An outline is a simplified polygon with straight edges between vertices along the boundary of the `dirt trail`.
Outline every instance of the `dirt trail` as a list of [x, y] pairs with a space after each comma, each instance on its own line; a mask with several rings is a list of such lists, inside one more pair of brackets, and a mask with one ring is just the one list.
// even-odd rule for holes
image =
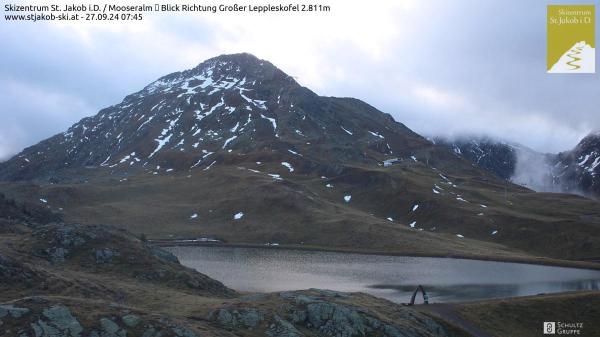
[[450, 303], [440, 303], [438, 304], [421, 305], [412, 307], [424, 313], [428, 313], [434, 316], [438, 317], [459, 328], [468, 333], [474, 337], [495, 337], [468, 321], [463, 319], [456, 311], [454, 305]]

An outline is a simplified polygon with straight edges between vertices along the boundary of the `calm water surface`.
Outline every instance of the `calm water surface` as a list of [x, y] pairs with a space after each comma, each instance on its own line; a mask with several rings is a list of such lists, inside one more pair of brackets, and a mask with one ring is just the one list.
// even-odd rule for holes
[[418, 283], [423, 285], [429, 294], [431, 302], [448, 302], [530, 295], [577, 290], [600, 290], [600, 271], [510, 263], [456, 259], [415, 257], [385, 256], [276, 249], [216, 247], [172, 247], [167, 248], [176, 255], [182, 263], [222, 282], [235, 290], [263, 292], [317, 288], [351, 292], [364, 292], [398, 302], [407, 302]]

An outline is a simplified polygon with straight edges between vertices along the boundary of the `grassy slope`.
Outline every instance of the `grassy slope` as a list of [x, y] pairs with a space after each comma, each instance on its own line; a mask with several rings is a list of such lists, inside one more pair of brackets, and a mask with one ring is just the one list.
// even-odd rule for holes
[[558, 322], [583, 322], [582, 336], [600, 336], [600, 292], [595, 292], [570, 293], [497, 300], [462, 304], [455, 306], [461, 316], [495, 336], [502, 337], [506, 336], [523, 337], [543, 336], [542, 331], [543, 322], [553, 321]]
[[[161, 239], [212, 236], [234, 243], [260, 244], [274, 242], [290, 245], [414, 255], [462, 256], [508, 260], [525, 259], [536, 260], [536, 256], [558, 259], [593, 260], [600, 256], [600, 209], [597, 202], [572, 195], [535, 193], [512, 185], [506, 187], [497, 180], [447, 168], [442, 171], [428, 167], [424, 163], [411, 161], [389, 168], [366, 166], [346, 166], [337, 174], [323, 179], [299, 168], [293, 174], [280, 165], [266, 163], [259, 166], [253, 162], [219, 165], [210, 170], [154, 175], [143, 173], [121, 182], [119, 177], [104, 176], [90, 178], [90, 183], [39, 186], [31, 183], [1, 183], [0, 190], [18, 199], [30, 200], [47, 199], [52, 210], [62, 209], [67, 221], [86, 223], [105, 223], [123, 227], [135, 233]], [[276, 182], [267, 173], [280, 174], [285, 180]], [[245, 217], [236, 221], [232, 216], [243, 211]], [[432, 190], [435, 185], [443, 189], [436, 195]], [[344, 195], [352, 195], [350, 203], [344, 202]], [[193, 213], [198, 213], [198, 219], [189, 219]], [[416, 221], [415, 230], [407, 225]], [[413, 212], [412, 207], [417, 204], [419, 208]], [[450, 180], [443, 179], [441, 173]]]

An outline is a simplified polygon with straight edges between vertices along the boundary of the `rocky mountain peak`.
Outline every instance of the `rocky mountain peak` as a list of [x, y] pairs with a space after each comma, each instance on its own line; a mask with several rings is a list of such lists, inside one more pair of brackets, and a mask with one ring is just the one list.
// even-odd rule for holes
[[269, 154], [282, 162], [304, 161], [304, 165], [315, 167], [308, 154], [319, 157], [317, 161], [330, 163], [353, 162], [378, 163], [390, 156], [410, 157], [415, 149], [430, 146], [427, 141], [387, 115], [356, 99], [322, 97], [301, 86], [291, 77], [267, 61], [261, 60], [250, 54], [220, 55], [207, 60], [194, 68], [164, 76], [146, 86], [142, 90], [128, 96], [120, 103], [99, 111], [97, 115], [83, 119], [64, 132], [25, 150], [0, 166], [0, 179], [29, 179], [35, 177], [52, 175], [66, 168], [103, 167], [119, 172], [140, 171], [159, 174], [161, 169], [185, 170], [208, 169], [214, 164]]
[[580, 141], [577, 146], [576, 149], [585, 150], [592, 147], [598, 149], [600, 149], [600, 131], [596, 131], [589, 134]]
[[248, 53], [222, 55], [206, 60], [194, 68], [164, 76], [148, 85], [141, 91], [128, 98], [132, 99], [141, 98], [156, 94], [171, 93], [176, 92], [183, 96], [190, 95], [207, 88], [212, 87], [212, 93], [219, 91], [247, 85], [259, 85], [273, 88], [294, 87], [299, 86], [293, 78], [289, 76], [269, 62], [258, 58]]
[[596, 133], [591, 133], [591, 134], [583, 138], [579, 143], [572, 151], [561, 154], [561, 157], [566, 158], [571, 158], [579, 171], [590, 176], [590, 179], [595, 181], [590, 182], [596, 189], [600, 189], [597, 179], [592, 179], [593, 178], [600, 174], [600, 134]]

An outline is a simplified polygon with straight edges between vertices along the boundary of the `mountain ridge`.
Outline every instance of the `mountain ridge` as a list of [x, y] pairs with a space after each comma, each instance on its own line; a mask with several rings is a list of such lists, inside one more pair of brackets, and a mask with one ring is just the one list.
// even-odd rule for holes
[[537, 152], [522, 145], [482, 136], [466, 136], [452, 140], [441, 138], [434, 139], [438, 144], [450, 149], [488, 171], [499, 177], [533, 189], [537, 191], [572, 193], [596, 198], [600, 196], [600, 134], [597, 130], [583, 137], [573, 149], [554, 154]]

